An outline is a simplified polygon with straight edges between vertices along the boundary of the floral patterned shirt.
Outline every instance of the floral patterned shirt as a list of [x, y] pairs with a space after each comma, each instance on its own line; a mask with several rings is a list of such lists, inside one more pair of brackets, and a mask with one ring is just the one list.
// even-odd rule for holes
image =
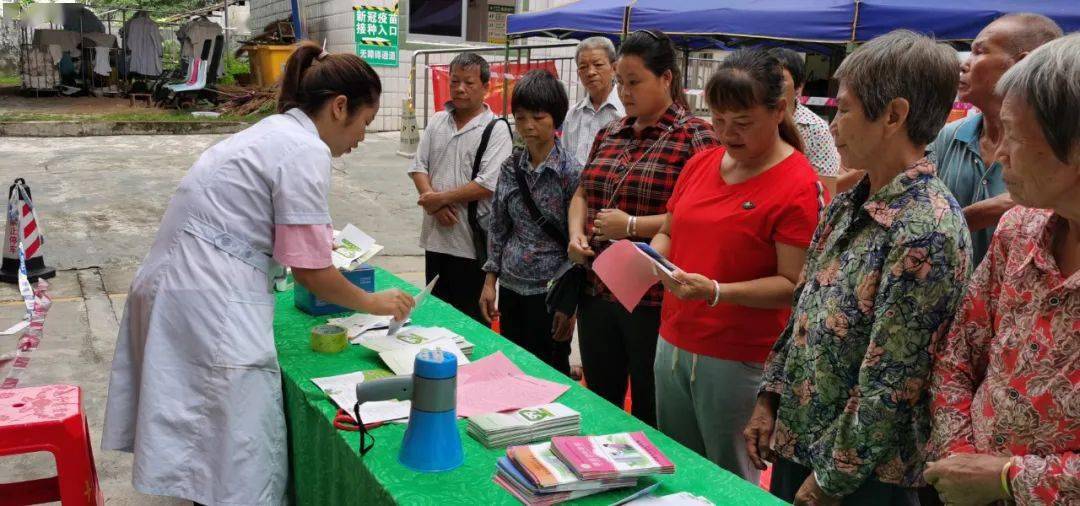
[[1056, 265], [1051, 252], [1053, 233], [1064, 225], [1064, 219], [1047, 210], [1016, 207], [1002, 218], [985, 258], [976, 271], [950, 333], [936, 348], [932, 389], [933, 443], [940, 454], [977, 453], [1014, 456], [1010, 477], [1015, 498], [1019, 504], [1080, 504], [1080, 311], [1080, 271], [1065, 278]]
[[881, 482], [906, 486], [920, 485], [930, 427], [928, 383], [931, 364], [930, 344], [947, 332], [969, 273], [969, 232], [960, 208], [942, 182], [934, 176], [934, 166], [924, 157], [871, 196], [869, 178], [864, 178], [855, 188], [834, 198], [808, 250], [803, 278], [796, 288], [793, 314], [767, 361], [763, 389], [780, 395], [773, 448], [782, 456], [812, 469], [821, 488], [831, 496], [851, 494], [872, 476]]

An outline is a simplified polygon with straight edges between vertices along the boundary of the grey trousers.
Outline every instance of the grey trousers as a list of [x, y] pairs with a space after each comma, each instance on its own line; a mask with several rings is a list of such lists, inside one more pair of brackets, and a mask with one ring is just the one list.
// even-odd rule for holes
[[654, 372], [656, 391], [658, 428], [665, 434], [729, 471], [757, 485], [760, 473], [749, 460], [742, 432], [753, 411], [763, 372], [763, 364], [724, 360], [680, 350], [662, 338], [658, 341]]

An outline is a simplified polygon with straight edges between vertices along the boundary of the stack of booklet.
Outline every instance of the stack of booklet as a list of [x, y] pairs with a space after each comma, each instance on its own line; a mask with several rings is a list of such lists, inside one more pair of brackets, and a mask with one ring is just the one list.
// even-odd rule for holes
[[371, 259], [382, 250], [383, 246], [376, 244], [376, 240], [350, 223], [342, 231], [333, 231], [333, 248], [331, 256], [333, 265], [339, 269], [347, 271], [354, 270]]
[[654, 474], [670, 474], [675, 472], [675, 465], [640, 432], [594, 436], [555, 436], [550, 442], [524, 446], [510, 446], [505, 457], [500, 458], [494, 481], [526, 505], [549, 505], [567, 501], [613, 489], [636, 486], [638, 477]]
[[566, 463], [579, 478], [587, 480], [655, 474], [671, 474], [675, 472], [675, 465], [641, 432], [633, 432], [596, 436], [568, 436], [554, 437], [551, 444], [553, 453]]
[[637, 483], [637, 478], [631, 477], [600, 480], [581, 480], [552, 452], [550, 443], [540, 443], [534, 445], [509, 447], [506, 456], [499, 459], [494, 481], [524, 504], [531, 506], [545, 506], [559, 503], [618, 488], [634, 487]]
[[492, 448], [523, 444], [548, 439], [555, 436], [580, 434], [580, 414], [560, 403], [551, 403], [504, 413], [486, 413], [468, 418], [467, 433], [488, 448]]

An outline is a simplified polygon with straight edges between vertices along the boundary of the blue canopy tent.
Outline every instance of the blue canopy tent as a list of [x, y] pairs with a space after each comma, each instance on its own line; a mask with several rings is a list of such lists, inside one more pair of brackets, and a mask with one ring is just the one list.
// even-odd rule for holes
[[626, 32], [626, 22], [633, 0], [581, 0], [560, 7], [522, 14], [509, 15], [507, 32], [510, 37], [543, 36], [558, 38], [579, 38], [596, 35], [618, 36]]
[[907, 27], [933, 35], [940, 40], [967, 41], [974, 39], [982, 28], [1001, 15], [1018, 12], [1031, 12], [1045, 15], [1058, 23], [1066, 34], [1080, 29], [1080, 3], [1075, 0], [992, 0], [943, 2], [939, 0], [873, 0], [860, 2], [859, 19], [856, 29], [856, 41], [864, 41], [901, 27]]
[[940, 40], [965, 41], [973, 39], [983, 27], [997, 17], [1010, 12], [1034, 12], [1044, 14], [1058, 22], [1066, 32], [1080, 30], [1080, 2], [1073, 0], [982, 0], [978, 2], [944, 2], [940, 0], [581, 0], [563, 6], [536, 12], [511, 15], [508, 20], [508, 35], [513, 38], [536, 36], [575, 38], [597, 34], [616, 36], [640, 29], [656, 29], [672, 35], [679, 45], [688, 48], [731, 44], [737, 41], [778, 41], [838, 45], [864, 41], [897, 28], [907, 28], [936, 36]]

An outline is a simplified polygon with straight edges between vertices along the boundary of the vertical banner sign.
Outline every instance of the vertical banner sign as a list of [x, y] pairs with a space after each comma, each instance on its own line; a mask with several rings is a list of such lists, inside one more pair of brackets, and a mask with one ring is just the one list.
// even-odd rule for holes
[[487, 31], [488, 43], [499, 45], [505, 44], [507, 40], [507, 23], [508, 15], [514, 14], [515, 10], [514, 5], [499, 5], [488, 3], [488, 10]]
[[397, 67], [399, 63], [399, 17], [397, 7], [392, 8], [365, 6], [354, 6], [354, 26], [356, 49], [356, 54], [373, 66], [382, 66]]

